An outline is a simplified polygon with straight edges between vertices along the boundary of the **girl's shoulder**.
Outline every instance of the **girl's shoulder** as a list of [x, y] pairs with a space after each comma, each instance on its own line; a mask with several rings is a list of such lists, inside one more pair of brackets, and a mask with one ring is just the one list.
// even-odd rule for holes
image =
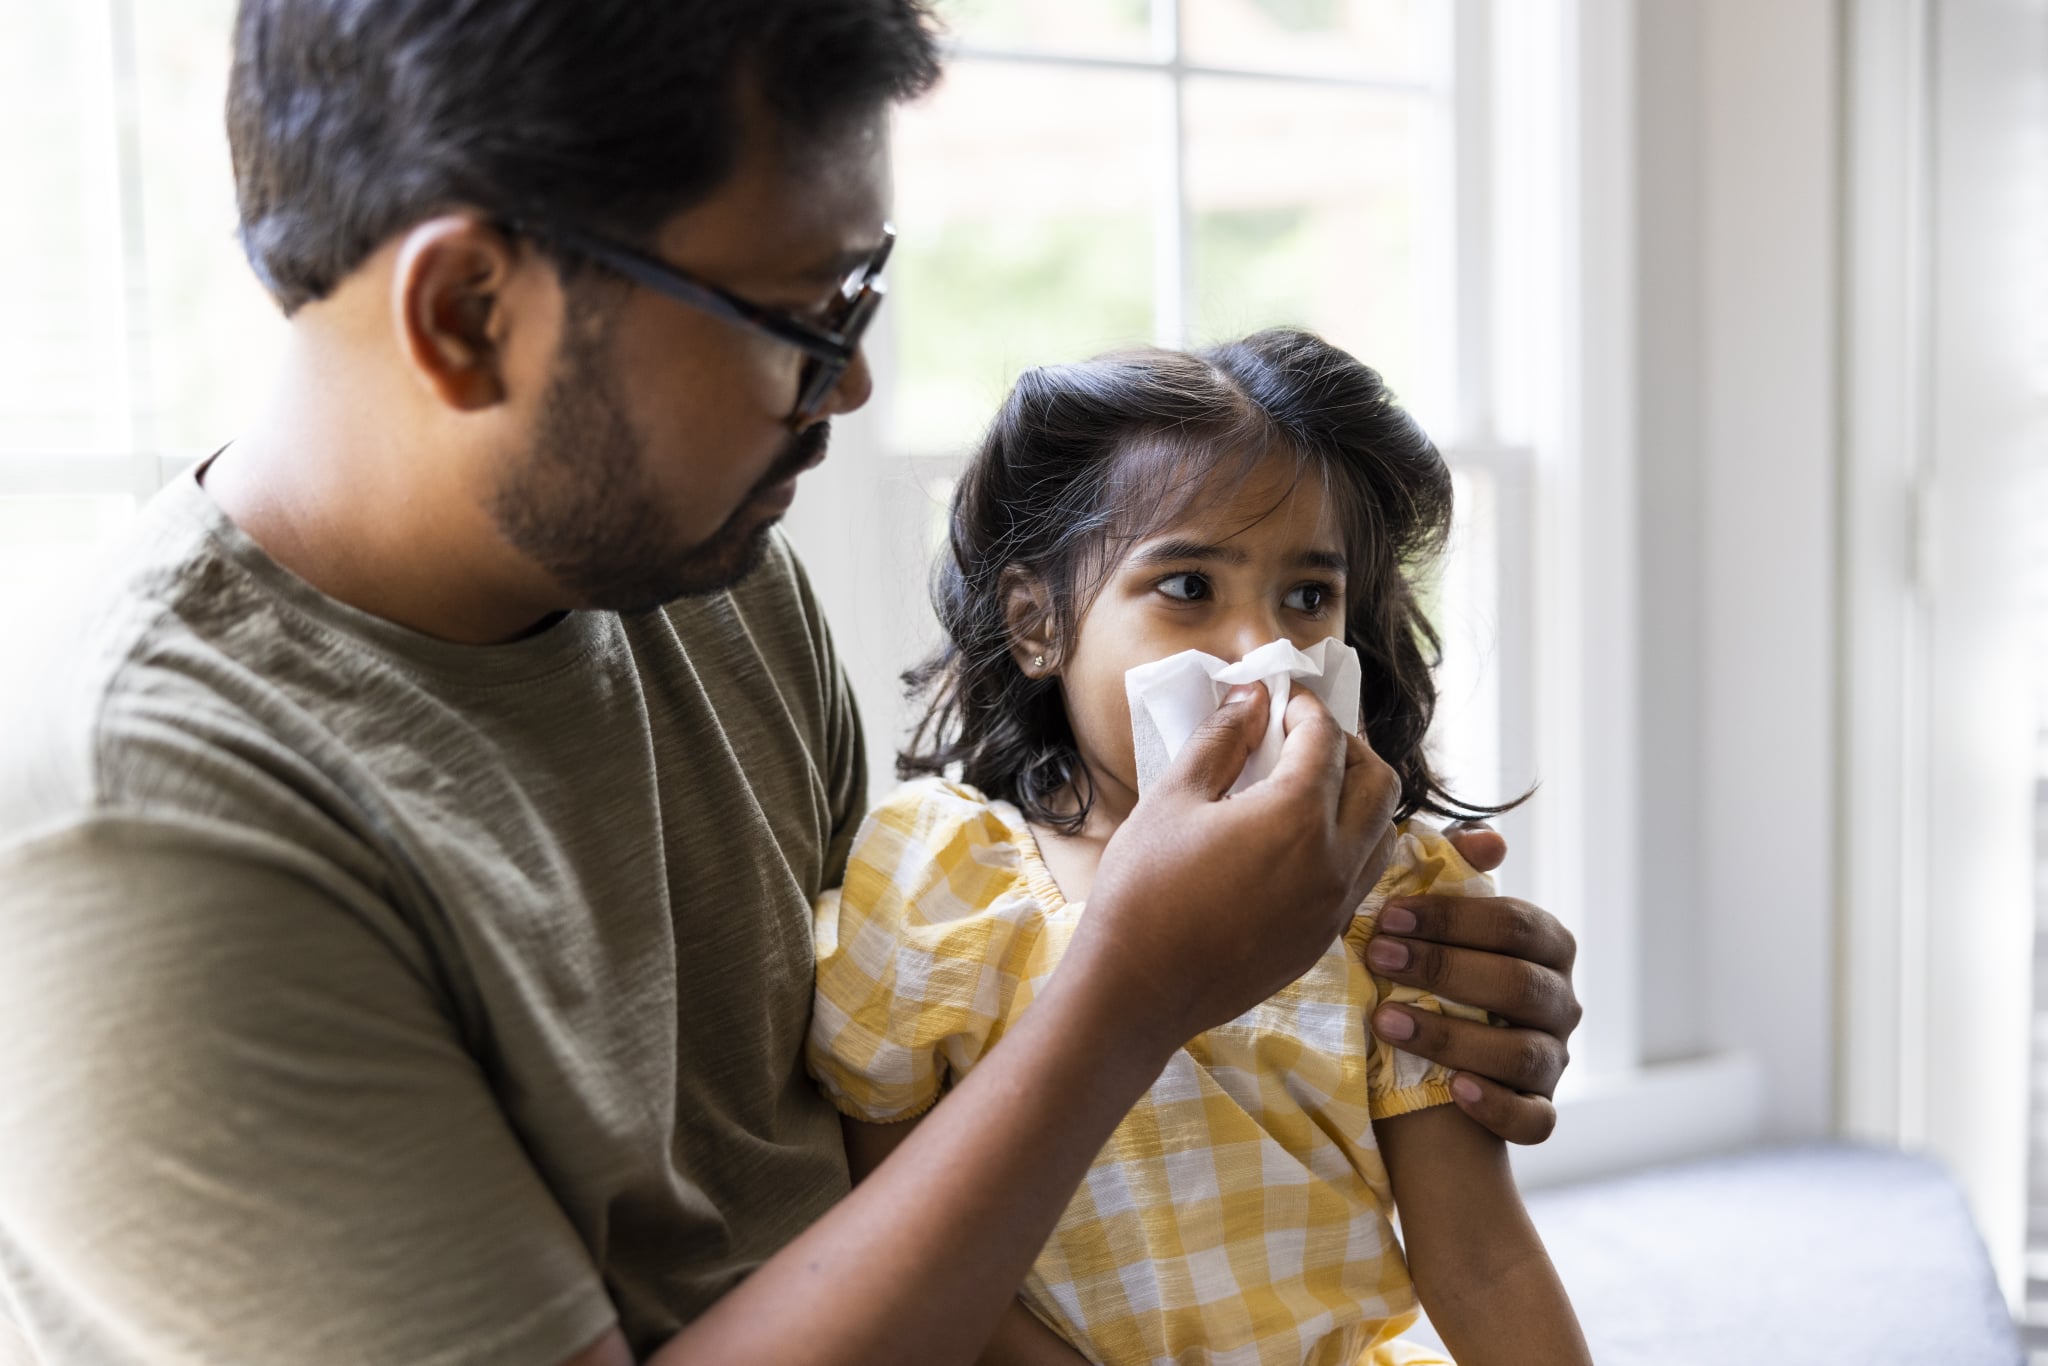
[[879, 802], [870, 813], [869, 824], [895, 832], [901, 836], [925, 841], [964, 838], [979, 843], [1015, 842], [1029, 833], [1021, 816], [1011, 804], [991, 798], [973, 786], [932, 775], [904, 782]]
[[1367, 905], [1374, 910], [1389, 897], [1426, 892], [1451, 895], [1490, 895], [1494, 887], [1491, 878], [1472, 867], [1440, 830], [1419, 819], [1412, 818], [1397, 825], [1397, 839], [1391, 860]]
[[1035, 845], [1023, 817], [1012, 804], [988, 797], [974, 787], [934, 776], [903, 783], [874, 807], [856, 838], [845, 880], [848, 895], [872, 894], [882, 882], [912, 900], [963, 901], [983, 909], [1007, 892], [1034, 888]]

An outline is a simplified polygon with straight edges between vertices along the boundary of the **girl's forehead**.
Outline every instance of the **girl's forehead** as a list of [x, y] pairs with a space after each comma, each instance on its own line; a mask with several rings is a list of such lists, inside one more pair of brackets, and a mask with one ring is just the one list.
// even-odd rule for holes
[[1344, 549], [1337, 501], [1321, 468], [1284, 449], [1269, 449], [1199, 462], [1182, 456], [1160, 471], [1136, 509], [1140, 517], [1127, 533], [1131, 547], [1168, 538], [1217, 545], [1232, 541], [1277, 539], [1293, 543], [1328, 542], [1328, 549]]

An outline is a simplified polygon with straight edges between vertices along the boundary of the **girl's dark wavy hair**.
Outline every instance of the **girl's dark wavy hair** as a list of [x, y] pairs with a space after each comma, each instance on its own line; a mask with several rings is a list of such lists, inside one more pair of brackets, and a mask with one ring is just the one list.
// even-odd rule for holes
[[1056, 652], [1069, 642], [1124, 548], [1174, 521], [1199, 495], [1215, 496], [1217, 477], [1245, 479], [1270, 451], [1292, 454], [1300, 477], [1319, 477], [1339, 509], [1349, 563], [1344, 634], [1362, 663], [1361, 729], [1402, 781], [1400, 817], [1426, 812], [1453, 819], [1499, 815], [1528, 796], [1493, 807], [1462, 801], [1447, 791], [1424, 751], [1437, 697], [1433, 673], [1441, 643], [1417, 596], [1416, 583], [1446, 546], [1453, 511], [1452, 477], [1438, 449], [1371, 368], [1307, 331], [1276, 329], [1192, 353], [1145, 348], [1029, 371], [1017, 382], [962, 476], [952, 500], [949, 546], [935, 567], [933, 594], [946, 643], [903, 679], [928, 705], [897, 765], [899, 777], [948, 774], [1016, 805], [1032, 820], [1071, 832], [1080, 829], [1093, 799], [1056, 679], [1027, 678], [1012, 656], [1006, 601], [1019, 573], [1039, 580], [1048, 592]]

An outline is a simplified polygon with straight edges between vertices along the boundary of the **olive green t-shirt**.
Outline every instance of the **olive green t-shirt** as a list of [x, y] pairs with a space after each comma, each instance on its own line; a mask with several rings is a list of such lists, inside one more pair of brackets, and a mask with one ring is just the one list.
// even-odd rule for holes
[[812, 992], [809, 903], [838, 879], [864, 796], [860, 727], [818, 606], [783, 540], [738, 588], [640, 615], [574, 612], [531, 638], [494, 648], [439, 643], [329, 600], [270, 560], [187, 475], [146, 508], [130, 546], [36, 680], [33, 705], [0, 724], [0, 1306], [48, 1363], [557, 1363], [618, 1322], [642, 1354], [671, 1334], [845, 1194], [848, 1178], [835, 1120], [801, 1063]]

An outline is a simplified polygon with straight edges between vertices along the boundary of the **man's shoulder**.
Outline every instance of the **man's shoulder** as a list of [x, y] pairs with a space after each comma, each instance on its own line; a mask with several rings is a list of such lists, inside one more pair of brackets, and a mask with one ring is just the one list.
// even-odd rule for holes
[[262, 729], [256, 715], [277, 698], [265, 679], [264, 643], [278, 629], [222, 547], [189, 517], [178, 490], [170, 490], [142, 512], [128, 537], [54, 608], [43, 613], [0, 680], [0, 761], [0, 842], [37, 826], [126, 813], [172, 793], [201, 791], [224, 759], [246, 762]]

